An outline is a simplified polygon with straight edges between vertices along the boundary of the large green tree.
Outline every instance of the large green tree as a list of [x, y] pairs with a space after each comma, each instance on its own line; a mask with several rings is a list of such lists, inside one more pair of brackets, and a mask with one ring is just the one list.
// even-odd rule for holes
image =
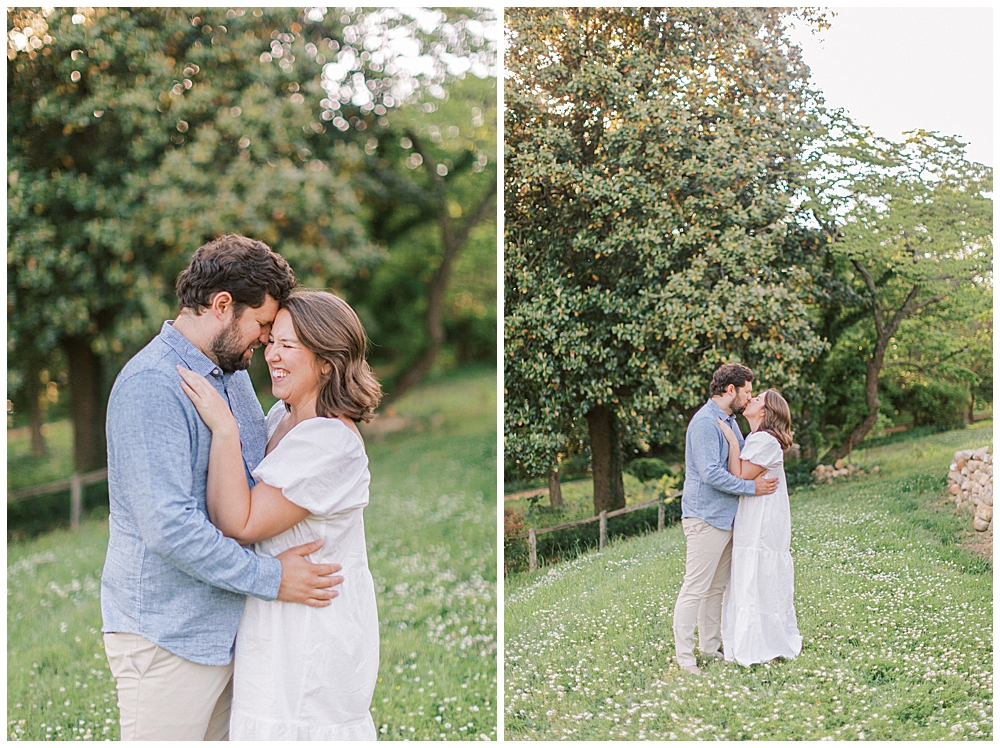
[[[383, 241], [369, 232], [373, 217], [365, 197], [378, 189], [370, 159], [389, 132], [391, 117], [411, 98], [423, 113], [447, 98], [446, 84], [466, 74], [488, 77], [489, 45], [481, 18], [419, 9], [365, 11], [209, 9], [79, 9], [16, 10], [8, 15], [9, 321], [8, 351], [17, 371], [9, 378], [29, 404], [38, 402], [38, 371], [51, 363], [55, 347], [69, 365], [77, 467], [84, 470], [103, 461], [103, 404], [113, 371], [172, 314], [172, 282], [195, 248], [219, 233], [240, 232], [265, 240], [289, 260], [304, 285], [335, 288], [357, 304], [356, 292], [385, 256]], [[396, 173], [411, 172], [401, 161]]]
[[69, 366], [76, 467], [82, 471], [103, 464], [103, 414], [108, 360], [144, 340], [166, 315], [174, 278], [193, 250], [218, 233], [246, 233], [269, 243], [286, 256], [306, 283], [321, 285], [377, 258], [356, 216], [358, 208], [343, 162], [322, 138], [326, 126], [317, 107], [304, 103], [310, 89], [322, 97], [318, 65], [309, 78], [281, 62], [281, 56], [306, 55], [306, 44], [322, 43], [324, 29], [316, 28], [311, 41], [296, 11], [246, 12], [219, 8], [196, 11], [185, 9], [95, 9], [82, 14], [66, 8], [26, 17], [8, 16], [8, 29], [26, 35], [31, 23], [46, 25], [39, 45], [8, 52], [9, 237], [8, 274], [12, 360], [17, 360], [21, 345], [59, 345]]
[[498, 23], [492, 9], [356, 8], [326, 11], [345, 24], [337, 52], [323, 70], [323, 84], [329, 95], [322, 103], [333, 123], [347, 134], [358, 125], [344, 112], [352, 107], [378, 115], [357, 142], [366, 152], [359, 181], [370, 237], [388, 250], [386, 259], [369, 274], [365, 269], [343, 291], [352, 299], [377, 344], [372, 355], [388, 392], [382, 407], [388, 407], [432, 367], [446, 342], [458, 357], [492, 357], [495, 350], [496, 250], [495, 232], [497, 55]]
[[642, 439], [676, 440], [690, 414], [705, 400], [711, 372], [724, 361], [740, 360], [757, 369], [761, 381], [791, 388], [801, 387], [801, 366], [824, 350], [805, 313], [812, 280], [802, 267], [786, 265], [779, 255], [789, 239], [794, 207], [789, 197], [803, 176], [798, 156], [817, 125], [807, 69], [783, 32], [788, 11], [754, 8], [578, 9], [509, 9], [505, 16], [508, 40], [505, 135], [505, 447], [509, 473], [545, 474], [569, 436], [586, 426], [593, 467], [595, 511], [624, 505], [621, 476], [622, 444]]
[[[954, 138], [918, 129], [898, 143], [878, 137], [867, 129], [842, 118], [830, 128], [815, 186], [818, 190], [807, 204], [827, 229], [832, 252], [844, 260], [846, 281], [853, 286], [872, 331], [859, 351], [864, 354], [863, 417], [830, 453], [831, 459], [849, 454], [875, 426], [880, 409], [879, 378], [885, 366], [898, 357], [891, 352], [899, 346], [895, 341], [905, 320], [931, 319], [928, 313], [971, 308], [992, 286], [992, 170], [964, 158], [965, 145]], [[950, 358], [951, 354], [939, 352], [935, 358]]]
[[[427, 113], [417, 104], [402, 108], [380, 134], [367, 170], [372, 188], [366, 192], [365, 203], [371, 211], [371, 237], [389, 247], [390, 258], [375, 271], [371, 281], [358, 289], [384, 338], [395, 348], [394, 379], [383, 404], [387, 406], [422, 379], [434, 363], [446, 339], [449, 324], [455, 326], [458, 338], [488, 341], [488, 356], [495, 356], [496, 326], [496, 79], [469, 76], [448, 86], [447, 98]], [[475, 273], [462, 273], [463, 255], [474, 264]], [[461, 287], [452, 292], [452, 279], [457, 267]]]

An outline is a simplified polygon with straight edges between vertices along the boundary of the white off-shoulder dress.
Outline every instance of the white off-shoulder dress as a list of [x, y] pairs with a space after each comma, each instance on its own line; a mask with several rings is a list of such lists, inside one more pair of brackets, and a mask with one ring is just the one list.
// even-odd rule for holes
[[802, 640], [798, 630], [793, 598], [794, 588], [794, 570], [790, 552], [791, 524], [788, 491], [783, 465], [783, 451], [775, 436], [758, 430], [747, 437], [740, 458], [766, 468], [765, 476], [779, 478], [776, 492], [769, 495], [740, 497], [732, 535], [733, 544], [730, 580], [724, 595], [722, 618], [723, 651], [725, 659], [745, 666], [769, 661], [777, 657], [794, 658], [801, 652]]
[[[230, 740], [375, 740], [377, 736], [370, 709], [379, 663], [379, 635], [374, 583], [368, 568], [362, 511], [370, 499], [368, 461], [361, 438], [339, 419], [318, 417], [303, 421], [290, 430], [251, 474], [260, 481], [281, 489], [288, 500], [310, 511], [305, 519], [287, 531], [255, 545], [255, 552], [272, 557], [293, 547], [322, 537], [325, 546], [308, 558], [315, 562], [342, 564], [344, 580], [332, 605], [320, 608], [277, 601], [267, 602], [248, 596], [236, 639], [233, 700], [230, 724]], [[286, 412], [280, 400], [267, 415], [269, 438]]]

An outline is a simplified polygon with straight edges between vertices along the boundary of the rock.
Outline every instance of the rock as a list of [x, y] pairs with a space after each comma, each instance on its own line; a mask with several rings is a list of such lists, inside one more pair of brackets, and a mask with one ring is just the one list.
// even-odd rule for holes
[[983, 504], [977, 507], [976, 512], [976, 516], [981, 518], [987, 521], [991, 521], [993, 516], [993, 507]]
[[973, 528], [978, 532], [984, 532], [989, 529], [991, 523], [976, 516], [973, 521]]
[[960, 486], [956, 483], [952, 483], [948, 488], [948, 492], [954, 496], [960, 494]]
[[842, 458], [835, 461], [834, 465], [835, 469], [839, 470], [843, 468], [845, 464], [843, 459]]
[[872, 467], [871, 472], [872, 474], [879, 472], [880, 468], [877, 464], [876, 466]]

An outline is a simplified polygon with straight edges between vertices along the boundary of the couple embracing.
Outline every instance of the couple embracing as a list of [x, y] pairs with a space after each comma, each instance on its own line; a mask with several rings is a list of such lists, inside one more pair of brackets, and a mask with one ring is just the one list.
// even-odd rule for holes
[[[694, 654], [694, 631], [699, 628], [699, 651], [704, 662], [722, 658], [747, 666], [779, 658], [795, 658], [801, 651], [802, 639], [798, 631], [793, 599], [794, 579], [790, 552], [791, 526], [787, 486], [783, 466], [783, 452], [792, 446], [790, 410], [784, 398], [772, 388], [753, 398], [753, 371], [740, 364], [724, 364], [713, 374], [709, 400], [689, 422], [685, 446], [686, 471], [682, 502], [682, 523], [687, 545], [685, 575], [674, 610], [673, 629], [677, 664], [691, 675], [701, 673]], [[743, 413], [752, 431], [745, 440], [735, 417]]]
[[[378, 622], [373, 580], [368, 570], [362, 512], [368, 502], [369, 466], [357, 421], [369, 421], [382, 393], [365, 360], [367, 339], [355, 312], [333, 293], [298, 290], [288, 262], [260, 241], [229, 234], [200, 247], [176, 283], [180, 312], [120, 371], [108, 403], [109, 542], [101, 593], [105, 650], [117, 685], [122, 740], [311, 740], [376, 739], [369, 708], [379, 666]], [[265, 418], [246, 370], [254, 350], [263, 344], [276, 403]]]

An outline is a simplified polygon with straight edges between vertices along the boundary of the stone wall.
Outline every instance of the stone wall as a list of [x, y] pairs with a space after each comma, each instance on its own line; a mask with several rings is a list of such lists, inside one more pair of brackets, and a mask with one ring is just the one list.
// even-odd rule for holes
[[993, 471], [991, 447], [983, 447], [977, 450], [963, 450], [955, 452], [953, 461], [949, 468], [948, 490], [960, 510], [971, 512], [974, 516], [973, 526], [976, 531], [992, 534], [993, 504]]
[[[818, 464], [812, 474], [816, 483], [825, 484], [831, 484], [848, 478], [859, 477], [869, 474], [857, 464], [846, 464], [843, 459], [839, 459], [832, 465]], [[879, 466], [875, 466], [870, 471], [873, 475], [879, 472]]]

